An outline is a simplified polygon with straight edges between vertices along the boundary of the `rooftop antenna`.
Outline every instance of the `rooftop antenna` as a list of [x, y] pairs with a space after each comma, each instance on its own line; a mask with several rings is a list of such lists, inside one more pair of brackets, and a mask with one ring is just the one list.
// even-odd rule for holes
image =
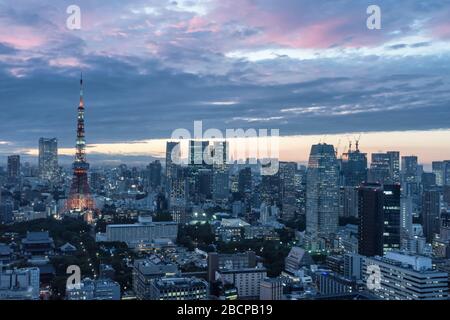
[[356, 140], [356, 151], [359, 151], [359, 144], [361, 137], [362, 134], [359, 134], [358, 138]]
[[338, 156], [338, 151], [340, 147], [341, 143], [341, 139], [339, 139], [338, 142], [337, 147], [335, 149], [336, 159]]

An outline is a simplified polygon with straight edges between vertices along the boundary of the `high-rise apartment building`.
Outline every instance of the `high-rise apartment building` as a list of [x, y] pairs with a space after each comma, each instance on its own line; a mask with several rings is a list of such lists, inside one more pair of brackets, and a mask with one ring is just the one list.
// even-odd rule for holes
[[56, 138], [39, 138], [39, 155], [38, 160], [39, 174], [41, 179], [52, 180], [57, 177], [58, 171], [58, 143]]

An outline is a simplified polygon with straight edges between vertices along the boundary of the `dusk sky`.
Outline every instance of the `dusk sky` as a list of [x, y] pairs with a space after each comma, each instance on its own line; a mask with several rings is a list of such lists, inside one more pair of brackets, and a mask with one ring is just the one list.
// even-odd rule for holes
[[[282, 160], [306, 161], [311, 143], [324, 142], [345, 145], [361, 135], [361, 148], [366, 152], [400, 150], [404, 155], [417, 154], [423, 163], [450, 158], [450, 0], [411, 1], [365, 0], [316, 1], [296, 0], [232, 0], [166, 1], [162, 0], [106, 1], [34, 1], [0, 0], [0, 163], [10, 153], [35, 154], [39, 137], [58, 137], [62, 154], [70, 155], [75, 141], [76, 114], [79, 74], [83, 72], [85, 87], [87, 141], [90, 145], [88, 159], [109, 161], [144, 160], [152, 156], [162, 156], [165, 141], [177, 127], [193, 130], [193, 120], [203, 120], [203, 128], [256, 128], [279, 129], [283, 138], [280, 145]], [[367, 7], [372, 4], [380, 5], [382, 12], [382, 30], [370, 30], [366, 27]], [[66, 8], [73, 3], [81, 8], [81, 30], [68, 30]]]

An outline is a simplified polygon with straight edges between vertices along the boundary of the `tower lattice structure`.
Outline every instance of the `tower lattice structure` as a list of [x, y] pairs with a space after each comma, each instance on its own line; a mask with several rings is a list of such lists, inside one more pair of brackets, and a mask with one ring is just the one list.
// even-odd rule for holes
[[85, 106], [83, 96], [83, 80], [81, 75], [80, 82], [80, 100], [78, 108], [76, 149], [75, 160], [73, 164], [73, 177], [69, 195], [66, 204], [66, 210], [71, 211], [85, 211], [94, 209], [94, 202], [90, 190], [88, 179], [89, 164], [86, 160], [86, 150], [85, 129], [84, 116]]

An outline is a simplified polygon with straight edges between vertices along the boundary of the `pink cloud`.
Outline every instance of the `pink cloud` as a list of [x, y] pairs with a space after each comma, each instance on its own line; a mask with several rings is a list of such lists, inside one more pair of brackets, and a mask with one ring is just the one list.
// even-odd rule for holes
[[433, 28], [433, 34], [438, 37], [440, 38], [449, 39], [450, 37], [450, 23], [444, 23]]
[[62, 58], [58, 58], [52, 59], [49, 61], [49, 65], [51, 66], [58, 67], [85, 67], [86, 65], [80, 62], [79, 59], [72, 57], [66, 57]]
[[44, 35], [39, 34], [33, 29], [29, 27], [19, 26], [12, 26], [10, 25], [7, 27], [4, 26], [0, 27], [0, 41], [9, 45], [17, 49], [26, 50], [35, 48], [44, 45], [46, 42]]

